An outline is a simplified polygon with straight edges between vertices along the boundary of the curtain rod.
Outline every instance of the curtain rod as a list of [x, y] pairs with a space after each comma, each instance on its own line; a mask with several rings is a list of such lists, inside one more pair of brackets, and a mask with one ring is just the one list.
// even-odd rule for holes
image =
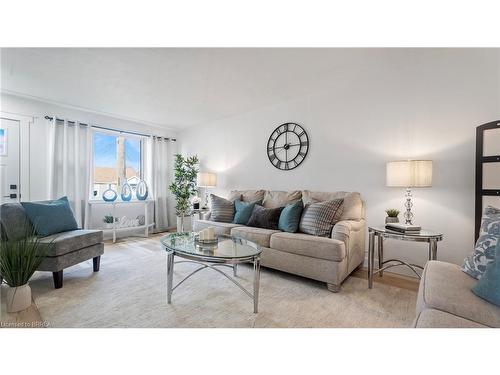
[[[172, 138], [160, 136], [154, 136], [154, 135], [135, 132], [129, 131], [125, 131], [112, 128], [99, 126], [95, 125], [91, 125], [84, 123], [79, 123], [79, 124], [84, 126], [88, 126], [99, 129], [112, 131], [120, 133], [124, 133], [134, 135], [146, 137], [150, 137], [152, 136], [158, 138], [162, 138], [166, 140], [170, 140], [174, 142], [176, 142], [176, 138]], [[47, 115], [44, 118], [51, 121], [55, 118]], [[64, 119], [56, 118], [56, 121], [65, 121]], [[75, 121], [67, 120], [65, 120], [69, 123], [75, 123]]]

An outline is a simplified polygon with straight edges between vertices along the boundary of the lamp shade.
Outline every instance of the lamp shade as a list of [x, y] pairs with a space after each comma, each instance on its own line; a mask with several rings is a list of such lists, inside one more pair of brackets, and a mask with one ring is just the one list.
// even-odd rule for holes
[[215, 173], [198, 173], [197, 185], [201, 187], [216, 187], [217, 179], [217, 177]]
[[432, 160], [409, 160], [407, 161], [396, 161], [388, 162], [386, 166], [386, 185], [390, 187], [430, 187], [432, 184]]

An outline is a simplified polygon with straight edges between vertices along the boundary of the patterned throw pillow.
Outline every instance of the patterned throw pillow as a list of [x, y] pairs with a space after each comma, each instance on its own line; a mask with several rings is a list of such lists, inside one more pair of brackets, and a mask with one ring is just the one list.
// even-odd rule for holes
[[212, 194], [210, 195], [211, 201], [211, 213], [210, 220], [212, 221], [230, 223], [233, 221], [234, 214], [235, 210], [234, 206], [234, 202], [228, 200], [218, 196]]
[[247, 221], [247, 226], [268, 229], [278, 229], [278, 224], [281, 212], [284, 207], [272, 208], [265, 208], [261, 206], [256, 204], [253, 209], [252, 213], [248, 222]]
[[500, 236], [500, 210], [491, 206], [487, 206], [484, 211], [481, 224], [480, 234], [475, 247], [473, 254], [464, 259], [464, 263], [462, 267], [462, 271], [477, 279], [480, 279], [489, 263], [493, 262], [495, 258], [495, 248]]
[[342, 213], [343, 205], [343, 199], [337, 199], [333, 200], [308, 204], [305, 206], [299, 226], [299, 230], [304, 233], [314, 235], [314, 236], [329, 237], [331, 234], [332, 229], [335, 224], [339, 220]]

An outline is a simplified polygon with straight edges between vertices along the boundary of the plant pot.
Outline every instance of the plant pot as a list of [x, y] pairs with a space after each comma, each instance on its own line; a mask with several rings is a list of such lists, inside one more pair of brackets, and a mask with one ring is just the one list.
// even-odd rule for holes
[[18, 287], [7, 287], [6, 300], [7, 312], [10, 313], [18, 312], [26, 309], [31, 306], [32, 301], [31, 296], [31, 289], [28, 283]]
[[388, 217], [388, 215], [385, 219], [385, 223], [387, 224], [388, 223], [399, 223], [399, 218], [397, 217]]
[[104, 225], [105, 229], [113, 229], [113, 223], [105, 223]]
[[192, 231], [192, 225], [191, 216], [186, 215], [183, 219], [179, 216], [177, 216], [177, 232], [180, 233], [184, 232], [188, 232]]

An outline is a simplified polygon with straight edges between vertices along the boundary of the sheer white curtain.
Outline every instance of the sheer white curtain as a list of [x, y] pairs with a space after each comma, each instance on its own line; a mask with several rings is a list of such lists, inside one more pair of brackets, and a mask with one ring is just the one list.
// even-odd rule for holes
[[[172, 172], [173, 155], [176, 151], [176, 146], [174, 142], [166, 138], [161, 137], [151, 136], [147, 141], [147, 152], [146, 173], [148, 184], [154, 200], [154, 212], [155, 232], [163, 231], [168, 228], [170, 223], [169, 216], [172, 218], [171, 211], [173, 210], [171, 193], [168, 188], [172, 180]], [[175, 224], [170, 225], [175, 226]]]
[[48, 134], [48, 191], [49, 199], [56, 199], [63, 196], [67, 196], [72, 208], [79, 227], [84, 227], [85, 221], [85, 214], [89, 197], [90, 179], [91, 144], [91, 131], [90, 126], [82, 125], [78, 122], [72, 122], [65, 120], [56, 120], [55, 115], [52, 120], [47, 120]]

